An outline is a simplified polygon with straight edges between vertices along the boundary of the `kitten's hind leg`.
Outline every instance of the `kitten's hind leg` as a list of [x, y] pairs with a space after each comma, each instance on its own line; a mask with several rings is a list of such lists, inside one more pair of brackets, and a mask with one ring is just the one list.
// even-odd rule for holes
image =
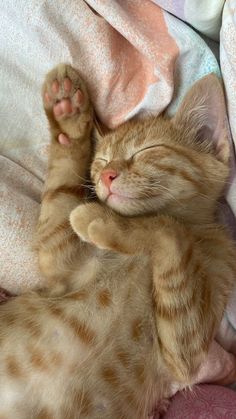
[[93, 111], [84, 82], [77, 71], [68, 65], [60, 64], [47, 75], [43, 86], [42, 93], [45, 111], [48, 118], [51, 135], [51, 140], [48, 173], [43, 193], [41, 211], [37, 231], [36, 247], [38, 251], [40, 268], [46, 277], [53, 282], [64, 279], [68, 277], [67, 267], [72, 268], [74, 259], [78, 250], [79, 239], [73, 232], [69, 223], [69, 215], [72, 209], [84, 201], [84, 187], [91, 156], [91, 141], [90, 137], [93, 119]]

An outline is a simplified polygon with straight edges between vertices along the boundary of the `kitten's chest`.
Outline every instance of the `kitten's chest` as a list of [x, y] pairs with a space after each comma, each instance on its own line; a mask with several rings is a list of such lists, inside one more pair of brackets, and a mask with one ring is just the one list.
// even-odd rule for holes
[[78, 261], [72, 277], [73, 287], [92, 287], [97, 285], [102, 286], [108, 286], [118, 298], [118, 294], [129, 290], [134, 287], [139, 289], [139, 291], [145, 293], [145, 290], [150, 290], [151, 276], [150, 262], [146, 256], [126, 256], [113, 252], [100, 250], [94, 247], [90, 247]]
[[75, 276], [76, 282], [80, 284], [80, 288], [84, 289], [88, 292], [89, 298], [86, 303], [86, 311], [92, 319], [97, 331], [99, 330], [100, 337], [105, 339], [107, 335], [113, 337], [118, 333], [120, 342], [122, 340], [124, 346], [134, 346], [137, 344], [141, 346], [152, 343], [155, 337], [153, 314], [152, 287], [152, 278], [150, 264], [146, 257], [128, 257], [120, 255], [116, 253], [107, 252], [93, 251], [85, 261], [79, 266]]

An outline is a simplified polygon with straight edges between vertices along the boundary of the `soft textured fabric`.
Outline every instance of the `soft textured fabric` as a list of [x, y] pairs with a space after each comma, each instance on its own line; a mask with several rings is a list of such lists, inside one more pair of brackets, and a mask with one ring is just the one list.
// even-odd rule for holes
[[188, 391], [179, 392], [172, 400], [169, 409], [162, 419], [229, 419], [235, 419], [236, 405], [236, 392], [229, 389], [213, 385], [201, 385], [195, 387], [193, 391], [186, 390]]
[[176, 16], [192, 25], [195, 28], [202, 33], [215, 40], [218, 40], [221, 26], [222, 11], [224, 4], [225, 0], [152, 0], [157, 4], [164, 9], [172, 13]]
[[[60, 62], [68, 62], [79, 69], [87, 83], [98, 116], [111, 129], [133, 116], [144, 117], [149, 114], [158, 114], [166, 109], [169, 115], [173, 115], [184, 95], [192, 84], [206, 74], [213, 72], [220, 76], [220, 69], [214, 56], [206, 44], [195, 31], [167, 10], [216, 39], [219, 32], [221, 11], [223, 6], [223, 0], [203, 2], [206, 6], [204, 14], [191, 13], [199, 2], [191, 0], [180, 1], [134, 0], [121, 1], [99, 0], [72, 0], [68, 3], [42, 0], [20, 1], [7, 0], [1, 5], [0, 24], [0, 96], [1, 102], [0, 151], [1, 198], [0, 243], [1, 264], [0, 285], [17, 292], [41, 281], [36, 259], [32, 249], [32, 237], [39, 210], [40, 196], [45, 175], [49, 137], [40, 95], [41, 84], [47, 71]], [[235, 369], [235, 357], [223, 350], [235, 351], [236, 303], [234, 291], [217, 337], [221, 345], [213, 344], [208, 360], [199, 373], [196, 382], [220, 381], [224, 384]], [[226, 89], [230, 126], [234, 141], [236, 141], [236, 64], [235, 59], [236, 31], [235, 0], [227, 0], [224, 7], [220, 44], [221, 51], [220, 62]], [[231, 207], [222, 214], [235, 235], [236, 194], [234, 153], [232, 149], [232, 175], [226, 198]], [[207, 30], [196, 22], [202, 20], [212, 23]]]
[[[223, 77], [226, 95], [228, 112], [230, 124], [234, 145], [236, 145], [236, 4], [235, 0], [227, 0], [224, 7], [222, 25], [220, 36], [220, 59], [221, 69]], [[234, 171], [228, 193], [228, 200], [235, 214], [236, 214], [236, 178], [235, 155], [234, 151], [233, 162], [233, 167]]]

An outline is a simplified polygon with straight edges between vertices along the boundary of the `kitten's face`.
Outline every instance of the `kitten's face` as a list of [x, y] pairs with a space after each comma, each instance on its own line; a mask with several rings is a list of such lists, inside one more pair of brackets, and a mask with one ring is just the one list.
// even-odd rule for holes
[[[217, 199], [225, 181], [226, 171], [225, 166], [209, 153], [190, 146], [186, 141], [182, 141], [181, 130], [176, 128], [171, 122], [160, 117], [156, 121], [152, 119], [138, 123], [126, 123], [115, 132], [106, 136], [103, 140], [99, 141], [91, 170], [92, 179], [98, 198], [116, 211], [124, 215], [134, 215], [154, 212], [169, 206], [183, 208], [190, 202], [201, 196], [205, 196], [205, 199]], [[222, 172], [222, 178], [218, 176]]]

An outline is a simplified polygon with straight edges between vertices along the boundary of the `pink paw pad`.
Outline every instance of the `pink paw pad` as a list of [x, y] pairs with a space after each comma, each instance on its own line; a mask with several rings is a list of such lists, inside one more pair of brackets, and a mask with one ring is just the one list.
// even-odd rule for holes
[[54, 115], [55, 119], [59, 120], [63, 118], [70, 118], [80, 113], [81, 109], [84, 104], [85, 100], [85, 96], [81, 89], [76, 87], [71, 79], [66, 75], [61, 81], [56, 78], [50, 82], [45, 91], [43, 96], [45, 104], [47, 108], [51, 109]]
[[68, 93], [70, 92], [72, 87], [72, 83], [70, 79], [69, 78], [65, 78], [63, 84], [65, 92]]
[[73, 110], [72, 105], [70, 99], [62, 99], [61, 101], [56, 104], [53, 108], [54, 115], [56, 116], [60, 116], [72, 113]]
[[51, 89], [54, 94], [57, 94], [59, 91], [59, 84], [57, 80], [55, 80], [52, 84]]

